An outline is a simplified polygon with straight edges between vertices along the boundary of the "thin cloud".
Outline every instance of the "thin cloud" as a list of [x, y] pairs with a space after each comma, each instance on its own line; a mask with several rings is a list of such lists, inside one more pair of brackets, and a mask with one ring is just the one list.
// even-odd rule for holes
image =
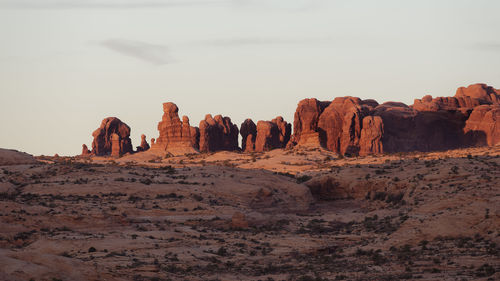
[[149, 8], [160, 8], [186, 6], [209, 5], [228, 3], [228, 0], [175, 0], [153, 1], [129, 0], [46, 0], [0, 0], [0, 8], [23, 9], [100, 9], [126, 9]]
[[124, 39], [109, 39], [100, 42], [100, 45], [108, 49], [116, 52], [120, 54], [138, 59], [152, 64], [159, 65], [164, 65], [172, 62], [173, 60], [171, 58], [167, 47], [163, 45], [159, 45], [151, 44], [139, 41], [130, 40]]
[[473, 48], [482, 50], [493, 51], [500, 51], [500, 42], [482, 42], [484, 43], [480, 43], [473, 46]]
[[326, 43], [331, 42], [331, 38], [276, 38], [254, 37], [248, 37], [244, 38], [230, 38], [207, 40], [195, 42], [198, 44], [203, 45], [222, 47], [226, 46], [229, 47], [247, 46], [256, 45], [300, 45], [315, 44]]

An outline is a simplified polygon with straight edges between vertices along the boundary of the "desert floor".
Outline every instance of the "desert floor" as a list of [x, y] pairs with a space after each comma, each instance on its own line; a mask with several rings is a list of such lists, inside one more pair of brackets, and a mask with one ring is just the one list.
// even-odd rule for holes
[[228, 152], [174, 156], [150, 152], [139, 153], [118, 158], [37, 157], [37, 161], [23, 156], [11, 156], [0, 165], [0, 280], [324, 280], [500, 280], [500, 147], [467, 149], [430, 153], [409, 153], [366, 157], [340, 158], [335, 154], [321, 149], [301, 148], [249, 154]]

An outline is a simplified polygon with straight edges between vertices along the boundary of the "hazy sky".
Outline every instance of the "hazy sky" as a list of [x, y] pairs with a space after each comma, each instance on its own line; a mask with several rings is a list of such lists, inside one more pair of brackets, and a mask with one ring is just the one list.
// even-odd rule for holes
[[280, 114], [291, 123], [298, 100], [309, 97], [328, 100], [347, 95], [376, 99], [380, 102], [395, 100], [410, 104], [424, 95], [453, 96], [457, 87], [482, 82], [500, 88], [500, 1], [492, 0], [195, 0], [0, 0], [0, 147], [17, 149], [38, 155], [73, 155], [81, 153], [81, 143], [91, 144], [91, 134], [105, 117], [117, 116], [131, 127], [134, 148], [140, 141], [140, 134], [145, 133], [149, 139], [158, 136], [157, 123], [162, 119], [162, 102], [173, 101], [180, 107], [180, 115], [189, 115], [192, 125], [197, 126], [207, 113], [229, 115], [238, 126], [246, 118], [269, 120]]

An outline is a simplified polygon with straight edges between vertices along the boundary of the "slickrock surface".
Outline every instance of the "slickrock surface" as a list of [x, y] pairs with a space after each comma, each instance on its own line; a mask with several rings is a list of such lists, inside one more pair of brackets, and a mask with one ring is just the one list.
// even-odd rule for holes
[[0, 166], [9, 165], [27, 164], [31, 164], [38, 163], [38, 161], [31, 155], [27, 153], [17, 151], [17, 150], [8, 149], [0, 148]]
[[268, 152], [247, 154], [226, 151], [214, 153], [159, 157], [150, 153], [137, 153], [114, 159], [96, 156], [92, 158], [38, 157], [47, 163], [0, 166], [0, 280], [320, 280], [498, 280], [500, 276], [500, 197], [500, 146], [427, 153], [412, 153], [359, 157], [340, 157], [334, 152], [319, 148], [297, 147], [291, 150], [277, 149]]

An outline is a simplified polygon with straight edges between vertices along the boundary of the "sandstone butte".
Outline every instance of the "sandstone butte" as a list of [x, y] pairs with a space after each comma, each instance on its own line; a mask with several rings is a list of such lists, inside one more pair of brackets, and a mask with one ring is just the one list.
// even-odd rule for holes
[[[119, 119], [115, 117], [108, 117], [103, 120], [99, 128], [95, 130], [92, 134], [94, 138], [92, 144], [92, 154], [98, 156], [108, 155], [119, 156], [133, 152], [132, 143], [130, 137], [130, 127], [124, 123]], [[82, 152], [84, 152], [86, 147], [85, 145]]]
[[[362, 155], [400, 152], [446, 150], [474, 146], [494, 146], [500, 144], [500, 91], [484, 84], [476, 84], [459, 88], [453, 97], [433, 97], [428, 95], [414, 101], [413, 105], [396, 102], [387, 102], [382, 104], [370, 99], [365, 100], [355, 97], [338, 97], [331, 101], [320, 101], [314, 98], [301, 100], [298, 104], [294, 117], [292, 136], [292, 126], [281, 117], [268, 121], [258, 121], [256, 125], [251, 119], [246, 119], [241, 125], [239, 130], [229, 117], [206, 115], [205, 119], [200, 121], [199, 128], [190, 126], [188, 117], [184, 116], [181, 121], [178, 115], [178, 107], [173, 103], [164, 103], [162, 121], [158, 123], [159, 137], [151, 140], [151, 150], [180, 154], [203, 152], [230, 151], [238, 151], [238, 133], [242, 136], [241, 150], [247, 152], [258, 152], [287, 147], [302, 146], [321, 147], [345, 155]], [[103, 120], [101, 126], [93, 133], [94, 139], [91, 152], [83, 145], [82, 155], [112, 155], [117, 156], [132, 152], [129, 127], [117, 118], [110, 117]], [[143, 134], [138, 152], [148, 150], [149, 146]]]

